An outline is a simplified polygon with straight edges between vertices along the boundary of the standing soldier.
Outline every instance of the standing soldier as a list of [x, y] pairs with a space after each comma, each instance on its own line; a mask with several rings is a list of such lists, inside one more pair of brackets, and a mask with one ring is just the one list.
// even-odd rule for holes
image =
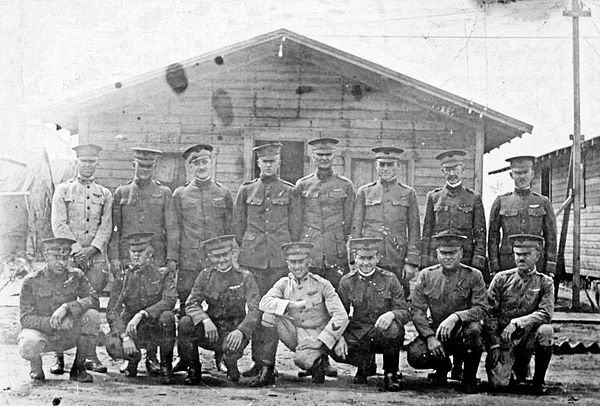
[[[298, 230], [298, 202], [292, 198], [293, 185], [279, 177], [281, 143], [274, 143], [258, 146], [253, 149], [256, 153], [260, 173], [259, 177], [241, 185], [237, 195], [234, 213], [234, 219], [236, 240], [241, 249], [238, 258], [239, 265], [253, 274], [261, 296], [265, 294], [277, 280], [287, 273], [286, 263], [280, 245], [297, 239]], [[264, 335], [268, 332], [260, 325], [253, 331], [252, 344], [252, 356], [254, 363], [251, 369], [242, 374], [247, 377], [259, 375], [260, 369], [257, 363], [258, 349], [263, 341], [270, 339]]]
[[274, 368], [278, 339], [282, 341], [290, 350], [295, 352], [294, 361], [297, 366], [312, 375], [312, 382], [320, 384], [325, 381], [325, 368], [324, 361], [327, 355], [336, 352], [343, 356], [340, 339], [348, 323], [348, 316], [338, 295], [330, 282], [320, 276], [310, 273], [310, 254], [314, 247], [308, 242], [291, 242], [280, 247], [285, 254], [290, 273], [276, 282], [260, 301], [260, 310], [264, 311], [262, 322], [263, 326], [270, 331], [261, 345], [260, 356], [261, 370], [259, 376], [251, 382], [251, 386], [258, 387], [275, 384]]
[[352, 226], [352, 238], [369, 237], [383, 238], [384, 242], [382, 256], [379, 266], [394, 273], [400, 281], [404, 289], [405, 297], [409, 297], [410, 289], [409, 281], [415, 274], [419, 264], [419, 251], [420, 229], [419, 209], [416, 194], [414, 189], [400, 182], [397, 178], [399, 167], [398, 161], [403, 149], [391, 146], [371, 148], [375, 155], [378, 180], [360, 187], [357, 194]]
[[[171, 272], [175, 273], [176, 269], [179, 232], [171, 190], [152, 178], [152, 173], [156, 163], [156, 157], [163, 152], [156, 150], [136, 147], [132, 149], [134, 153], [134, 179], [124, 186], [119, 186], [115, 191], [112, 211], [113, 231], [109, 244], [108, 255], [114, 272], [120, 271], [123, 264], [127, 264], [129, 257], [128, 246], [122, 237], [133, 233], [146, 232], [154, 233], [151, 243], [154, 250], [153, 258], [157, 266], [168, 266]], [[154, 373], [158, 372], [158, 363], [156, 357], [156, 348], [148, 346], [146, 357]]]
[[488, 247], [490, 270], [492, 275], [502, 270], [510, 269], [516, 267], [509, 236], [516, 234], [531, 234], [541, 236], [544, 240], [544, 250], [541, 254], [537, 266], [537, 270], [553, 277], [555, 272], [556, 264], [557, 234], [556, 219], [553, 207], [549, 199], [531, 190], [531, 184], [534, 174], [533, 166], [536, 158], [532, 156], [516, 156], [506, 160], [510, 163], [511, 176], [515, 185], [514, 191], [497, 197], [492, 206], [490, 217], [488, 240]]
[[377, 353], [383, 353], [384, 387], [386, 391], [400, 391], [400, 383], [398, 379], [399, 355], [404, 339], [404, 325], [412, 318], [400, 284], [396, 276], [390, 272], [376, 266], [381, 256], [378, 251], [383, 242], [381, 238], [358, 238], [349, 240], [350, 249], [355, 251], [356, 270], [342, 277], [338, 290], [340, 298], [347, 312], [353, 309], [353, 315], [341, 341], [343, 357], [334, 359], [357, 366], [357, 370], [354, 380], [354, 384], [366, 384], [373, 355]]
[[[554, 333], [551, 323], [554, 310], [554, 286], [551, 278], [537, 271], [536, 265], [543, 250], [543, 236], [521, 234], [508, 237], [513, 246], [514, 256], [516, 264], [515, 268], [500, 272], [493, 277], [488, 293], [488, 301], [490, 317], [485, 324], [487, 353], [486, 366], [489, 381], [492, 387], [503, 387], [513, 383], [519, 383], [525, 380], [530, 359], [535, 353], [535, 370], [532, 383], [532, 392], [537, 395], [545, 395], [544, 380], [551, 358]], [[514, 371], [514, 380], [509, 378]]]
[[[471, 189], [462, 185], [464, 166], [463, 160], [467, 153], [463, 150], [453, 150], [443, 151], [435, 158], [441, 161], [441, 170], [445, 180], [445, 185], [432, 191], [427, 194], [425, 216], [423, 225], [420, 266], [424, 268], [438, 263], [435, 248], [432, 243], [432, 236], [444, 230], [455, 230], [458, 234], [468, 237], [463, 246], [463, 256], [461, 263], [479, 269], [484, 276], [484, 280], [489, 283], [490, 279], [486, 267], [486, 224], [483, 204], [480, 196]], [[453, 379], [462, 380], [462, 361], [457, 353], [453, 358], [454, 364], [450, 375]]]
[[[260, 295], [252, 274], [245, 270], [234, 267], [232, 261], [232, 252], [234, 244], [234, 235], [225, 235], [203, 242], [213, 266], [202, 271], [196, 280], [186, 304], [186, 316], [180, 320], [178, 330], [179, 344], [184, 363], [190, 365], [184, 383], [188, 385], [199, 384], [201, 377], [201, 365], [199, 361], [198, 346], [222, 353], [228, 376], [231, 381], [238, 382], [240, 377], [237, 362], [243, 355], [244, 348], [248, 345], [254, 329], [260, 319], [259, 305]], [[201, 304], [205, 301], [209, 307], [204, 310]]]
[[43, 370], [41, 352], [56, 350], [63, 351], [76, 345], [77, 348], [75, 359], [70, 371], [70, 380], [81, 382], [93, 382], [92, 376], [86, 372], [85, 357], [93, 350], [102, 318], [98, 310], [98, 296], [89, 281], [81, 270], [70, 267], [69, 262], [72, 244], [76, 241], [66, 238], [44, 239], [44, 255], [47, 262], [46, 268], [28, 275], [23, 281], [20, 297], [20, 322], [22, 330], [18, 337], [18, 345], [21, 356], [30, 361], [31, 370], [29, 375], [32, 380], [44, 380], [45, 376]]
[[312, 147], [312, 158], [317, 166], [317, 171], [298, 180], [295, 187], [295, 194], [301, 203], [301, 226], [300, 241], [312, 242], [314, 248], [311, 254], [313, 271], [329, 280], [336, 288], [342, 275], [346, 270], [348, 265], [347, 261], [346, 242], [351, 230], [355, 196], [354, 187], [350, 180], [333, 172], [334, 147], [339, 141], [333, 138], [318, 138], [308, 142]]
[[[213, 146], [205, 144], [199, 144], [189, 148], [183, 152], [183, 157], [193, 172], [194, 179], [185, 185], [177, 188], [174, 193], [174, 202], [178, 225], [180, 232], [178, 272], [177, 277], [177, 289], [180, 305], [180, 316], [185, 316], [186, 300], [190, 293], [196, 279], [201, 270], [212, 265], [201, 242], [215, 237], [233, 233], [232, 224], [233, 201], [230, 190], [212, 179], [212, 156]], [[174, 372], [185, 371], [188, 366], [178, 360], [174, 367]], [[217, 368], [220, 368], [219, 354], [216, 354]]]
[[111, 334], [106, 345], [107, 352], [113, 357], [128, 360], [127, 366], [122, 368], [122, 372], [129, 377], [137, 376], [137, 367], [141, 357], [140, 348], [160, 348], [160, 370], [151, 364], [156, 361], [146, 357], [146, 369], [149, 376], [161, 373], [166, 384], [172, 383], [173, 350], [175, 342], [175, 319], [173, 311], [177, 299], [173, 272], [169, 268], [158, 266], [153, 259], [153, 248], [150, 243], [154, 238], [153, 233], [135, 233], [122, 237], [127, 244], [131, 263], [125, 271], [123, 277], [115, 280], [111, 288], [111, 296], [107, 311], [107, 319], [111, 327]]
[[[106, 255], [107, 246], [112, 230], [112, 207], [113, 201], [111, 192], [105, 187], [95, 182], [94, 175], [99, 163], [99, 154], [103, 147], [91, 144], [84, 144], [73, 148], [77, 155], [77, 173], [76, 177], [58, 185], [53, 196], [51, 214], [51, 220], [53, 233], [56, 238], [68, 238], [76, 241], [71, 248], [76, 264], [86, 275], [95, 291], [99, 293], [103, 290], [107, 282], [108, 270]], [[91, 354], [87, 354], [91, 361], [87, 367], [96, 372], [106, 372], [106, 367], [101, 364], [93, 347]], [[51, 369], [51, 373], [60, 374], [64, 372], [64, 358], [62, 353], [58, 351], [56, 363]]]
[[460, 263], [463, 253], [462, 245], [468, 240], [466, 236], [455, 234], [450, 231], [443, 231], [434, 236], [439, 264], [422, 270], [418, 277], [412, 297], [413, 323], [419, 335], [407, 348], [408, 363], [414, 368], [422, 369], [431, 368], [436, 370], [432, 377], [434, 385], [447, 385], [447, 374], [450, 369], [449, 355], [460, 355], [465, 364], [462, 379], [462, 390], [467, 393], [477, 392], [477, 371], [482, 353], [481, 322], [486, 317], [486, 290], [483, 277], [480, 271]]

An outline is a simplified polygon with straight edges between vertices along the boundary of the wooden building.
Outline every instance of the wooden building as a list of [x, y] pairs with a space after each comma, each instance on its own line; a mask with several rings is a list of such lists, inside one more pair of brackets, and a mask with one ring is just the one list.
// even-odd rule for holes
[[96, 178], [112, 189], [132, 177], [131, 146], [142, 145], [166, 151], [158, 165], [157, 178], [172, 188], [186, 181], [186, 167], [180, 156], [181, 151], [195, 143], [210, 143], [216, 146], [215, 178], [235, 192], [239, 184], [256, 176], [252, 147], [272, 140], [284, 143], [281, 173], [283, 178], [293, 182], [313, 169], [305, 141], [320, 136], [332, 136], [341, 139], [334, 161], [335, 171], [350, 177], [358, 187], [372, 180], [375, 176], [370, 148], [390, 143], [404, 149], [401, 179], [416, 188], [422, 206], [427, 191], [442, 184], [439, 164], [434, 158], [442, 149], [462, 148], [470, 152], [466, 167], [466, 184], [481, 192], [483, 154], [533, 129], [531, 125], [368, 61], [289, 31], [282, 29], [141, 75], [44, 111], [44, 118], [79, 134], [81, 143], [97, 143], [105, 148]]
[[[582, 151], [581, 212], [580, 245], [580, 274], [600, 279], [600, 136], [584, 142]], [[532, 185], [533, 189], [549, 198], [552, 202], [555, 210], [559, 210], [568, 197], [568, 182], [571, 147], [566, 147], [541, 156], [537, 158], [535, 168], [535, 175]], [[572, 273], [573, 254], [573, 215], [571, 210], [565, 247], [565, 268], [568, 273]], [[559, 238], [564, 218], [562, 211], [557, 217]]]

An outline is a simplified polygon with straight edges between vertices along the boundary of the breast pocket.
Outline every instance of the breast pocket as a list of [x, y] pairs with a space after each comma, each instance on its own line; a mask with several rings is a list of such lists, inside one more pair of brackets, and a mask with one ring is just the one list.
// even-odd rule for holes
[[105, 198], [103, 194], [100, 194], [92, 193], [90, 200], [90, 209], [92, 216], [97, 217], [101, 216], [102, 209], [105, 202]]
[[544, 207], [528, 207], [527, 211], [530, 219], [531, 227], [530, 232], [538, 232], [542, 230], [544, 217], [546, 215], [546, 211]]
[[456, 227], [460, 229], [472, 229], [472, 219], [473, 207], [464, 205], [460, 205], [456, 207], [455, 211], [456, 213]]
[[435, 224], [437, 229], [445, 229], [449, 227], [451, 223], [451, 218], [449, 208], [449, 206], [445, 205], [435, 205], [434, 209], [436, 224]]
[[347, 197], [347, 193], [342, 189], [333, 189], [328, 193], [328, 197], [333, 200], [342, 200], [346, 198]]
[[501, 220], [502, 224], [509, 233], [515, 233], [520, 230], [519, 225], [519, 210], [516, 208], [501, 208], [500, 212]]

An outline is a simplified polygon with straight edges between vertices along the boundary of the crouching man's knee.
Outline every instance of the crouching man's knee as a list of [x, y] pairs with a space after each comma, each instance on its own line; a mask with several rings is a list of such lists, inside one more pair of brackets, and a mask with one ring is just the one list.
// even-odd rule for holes
[[18, 337], [18, 346], [21, 357], [27, 360], [31, 360], [36, 358], [40, 356], [45, 349], [47, 344], [47, 340], [44, 334], [37, 330], [31, 329], [23, 329], [20, 333]]
[[468, 322], [463, 328], [462, 334], [463, 336], [463, 340], [466, 351], [483, 351], [482, 330], [482, 325], [478, 322]]
[[263, 313], [261, 322], [261, 326], [267, 328], [273, 328], [277, 327], [279, 319], [279, 317], [274, 314], [270, 313]]
[[106, 337], [105, 342], [105, 347], [107, 352], [110, 357], [116, 360], [119, 359], [124, 359], [125, 357], [122, 346], [122, 341], [120, 337], [115, 333], [111, 333]]
[[552, 346], [553, 342], [554, 335], [554, 331], [551, 324], [542, 324], [537, 328], [536, 344], [542, 346]]
[[323, 355], [322, 351], [314, 349], [305, 349], [301, 350], [297, 350], [294, 357], [294, 363], [300, 368], [304, 370], [308, 370], [313, 367], [318, 358]]
[[191, 337], [194, 333], [194, 324], [192, 318], [189, 316], [185, 316], [180, 319], [180, 320], [178, 324], [178, 335], [180, 338], [187, 337]]
[[93, 309], [89, 309], [82, 315], [81, 322], [81, 334], [86, 335], [94, 335], [98, 334], [102, 320], [102, 316], [97, 310]]
[[174, 337], [175, 333], [175, 317], [172, 311], [164, 311], [160, 314], [159, 318], [159, 322], [163, 328], [164, 332], [169, 336], [173, 335]]

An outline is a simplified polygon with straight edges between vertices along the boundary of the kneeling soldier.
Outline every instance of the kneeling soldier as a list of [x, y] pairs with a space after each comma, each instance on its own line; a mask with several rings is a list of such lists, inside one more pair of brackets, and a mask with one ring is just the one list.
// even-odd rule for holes
[[500, 272], [493, 277], [488, 293], [488, 301], [490, 316], [484, 327], [488, 355], [486, 361], [488, 380], [492, 387], [507, 386], [510, 382], [511, 370], [514, 374], [514, 384], [524, 381], [527, 374], [527, 368], [531, 357], [535, 352], [535, 370], [532, 383], [533, 394], [545, 394], [544, 383], [545, 375], [551, 358], [554, 332], [551, 324], [554, 308], [554, 288], [552, 278], [538, 271], [536, 263], [543, 251], [543, 238], [536, 235], [519, 234], [508, 237], [512, 243], [516, 268]]
[[[201, 377], [201, 365], [199, 359], [198, 346], [223, 354], [223, 358], [229, 379], [234, 382], [239, 381], [240, 375], [237, 362], [243, 355], [244, 348], [248, 345], [254, 329], [260, 317], [258, 306], [260, 298], [259, 291], [252, 274], [246, 270], [235, 268], [232, 263], [232, 252], [234, 241], [234, 235], [225, 235], [202, 242], [213, 266], [202, 271], [196, 279], [190, 294], [186, 301], [186, 316], [180, 319], [178, 330], [179, 348], [181, 352], [182, 361], [189, 367], [184, 383], [190, 385], [199, 384]], [[203, 300], [209, 305], [205, 311], [202, 306]], [[244, 310], [248, 306], [248, 313]]]
[[381, 257], [379, 250], [383, 243], [383, 238], [359, 238], [349, 240], [350, 251], [355, 251], [356, 270], [342, 277], [338, 289], [340, 298], [348, 313], [353, 307], [353, 315], [341, 341], [342, 352], [344, 356], [340, 359], [334, 356], [337, 361], [349, 363], [358, 367], [354, 380], [354, 384], [366, 384], [372, 357], [376, 353], [383, 353], [384, 387], [387, 391], [400, 391], [400, 384], [398, 379], [399, 355], [404, 339], [404, 324], [410, 320], [410, 312], [404, 296], [403, 289], [395, 274], [378, 267], [377, 263]]
[[281, 245], [290, 271], [289, 275], [279, 279], [260, 301], [260, 310], [264, 312], [261, 325], [267, 330], [264, 341], [260, 343], [259, 360], [261, 369], [259, 375], [250, 385], [257, 387], [269, 385], [275, 383], [274, 368], [278, 338], [291, 350], [295, 352], [294, 361], [297, 366], [311, 374], [313, 383], [323, 383], [325, 379], [325, 357], [334, 350], [340, 353], [339, 341], [348, 323], [348, 316], [340, 300], [331, 283], [322, 277], [309, 272], [311, 263], [310, 256], [313, 245], [306, 242], [293, 242]]
[[160, 345], [160, 368], [152, 360], [146, 357], [146, 370], [148, 375], [163, 375], [165, 384], [172, 383], [172, 371], [173, 351], [175, 340], [175, 320], [173, 311], [177, 298], [174, 276], [169, 268], [156, 265], [152, 257], [154, 250], [150, 244], [154, 233], [134, 233], [123, 238], [129, 243], [130, 266], [125, 269], [123, 277], [114, 281], [107, 310], [107, 319], [111, 328], [111, 333], [107, 339], [106, 348], [110, 356], [115, 359], [119, 358], [127, 360], [127, 365], [121, 368], [121, 372], [130, 377], [137, 376], [138, 364], [141, 359], [141, 348], [155, 348]]
[[[412, 299], [413, 323], [419, 335], [409, 346], [407, 352], [409, 364], [414, 368], [421, 369], [432, 368], [436, 370], [433, 376], [433, 383], [439, 385], [447, 385], [447, 374], [451, 366], [448, 356], [453, 354], [461, 356], [464, 361], [464, 371], [462, 379], [462, 390], [467, 393], [474, 393], [477, 389], [477, 371], [482, 353], [481, 330], [480, 322], [486, 315], [486, 291], [483, 277], [480, 271], [460, 263], [463, 253], [462, 244], [466, 241], [466, 237], [449, 231], [442, 231], [433, 237], [437, 246], [436, 250], [439, 264], [422, 270], [417, 280]], [[428, 309], [431, 315], [431, 322], [427, 315]]]
[[81, 382], [93, 382], [92, 376], [85, 371], [85, 356], [94, 350], [101, 319], [98, 309], [99, 302], [97, 294], [82, 271], [69, 266], [69, 257], [74, 240], [67, 238], [52, 238], [43, 241], [47, 265], [45, 269], [33, 273], [24, 279], [20, 296], [20, 321], [22, 330], [18, 337], [18, 345], [21, 357], [30, 361], [31, 369], [30, 376], [31, 380], [44, 380], [45, 376], [43, 371], [41, 353], [48, 351], [63, 351], [76, 345], [77, 348], [75, 359], [70, 372], [70, 379]]

